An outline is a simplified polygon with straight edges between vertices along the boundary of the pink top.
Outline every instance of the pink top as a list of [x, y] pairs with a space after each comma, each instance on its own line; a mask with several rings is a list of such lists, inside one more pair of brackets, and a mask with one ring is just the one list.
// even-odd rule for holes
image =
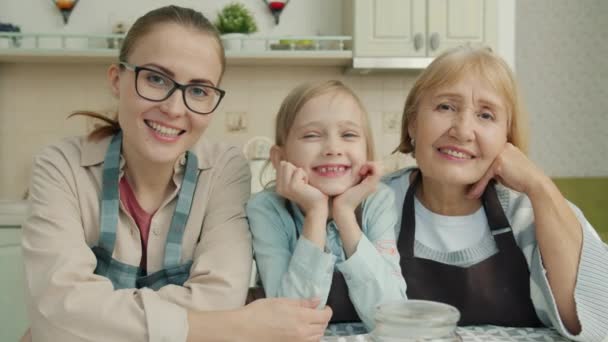
[[133, 218], [140, 231], [142, 251], [142, 255], [140, 263], [140, 268], [146, 269], [147, 261], [146, 254], [147, 256], [147, 245], [151, 221], [152, 217], [154, 213], [150, 214], [141, 208], [130, 185], [125, 177], [122, 177], [119, 183], [120, 198], [121, 202], [127, 211]]

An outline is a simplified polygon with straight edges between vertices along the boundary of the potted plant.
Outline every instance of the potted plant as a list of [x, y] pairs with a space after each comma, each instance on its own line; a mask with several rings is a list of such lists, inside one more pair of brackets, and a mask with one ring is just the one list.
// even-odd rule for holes
[[221, 9], [216, 20], [215, 25], [218, 30], [222, 35], [223, 39], [223, 43], [226, 49], [231, 50], [240, 50], [242, 43], [241, 39], [237, 38], [257, 31], [257, 26], [254, 18], [250, 11], [242, 4], [237, 2], [232, 2]]
[[[0, 21], [0, 32], [15, 33], [20, 33], [21, 31], [20, 27], [19, 26], [8, 23], [1, 23]], [[11, 37], [7, 37], [6, 36], [7, 40], [8, 43], [9, 39], [10, 38], [10, 42], [7, 47], [20, 47], [21, 43], [21, 37], [13, 36]]]
[[125, 23], [120, 21], [113, 25], [112, 30], [112, 34], [115, 36], [107, 39], [107, 44], [109, 49], [120, 49], [124, 39], [124, 36], [127, 31], [127, 27]]

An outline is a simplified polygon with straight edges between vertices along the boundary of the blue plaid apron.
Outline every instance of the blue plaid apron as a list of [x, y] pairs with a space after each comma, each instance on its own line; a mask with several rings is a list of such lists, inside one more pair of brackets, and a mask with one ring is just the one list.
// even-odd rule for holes
[[109, 278], [116, 289], [149, 287], [155, 291], [168, 284], [182, 285], [189, 277], [192, 260], [180, 265], [183, 233], [190, 211], [197, 179], [197, 157], [188, 150], [186, 168], [177, 201], [166, 242], [163, 269], [148, 275], [142, 267], [125, 264], [112, 258], [116, 237], [116, 230], [119, 214], [119, 186], [120, 156], [122, 140], [122, 132], [118, 132], [113, 138], [109, 146], [104, 160], [102, 190], [100, 228], [100, 238], [97, 246], [92, 248], [97, 260], [96, 274]]

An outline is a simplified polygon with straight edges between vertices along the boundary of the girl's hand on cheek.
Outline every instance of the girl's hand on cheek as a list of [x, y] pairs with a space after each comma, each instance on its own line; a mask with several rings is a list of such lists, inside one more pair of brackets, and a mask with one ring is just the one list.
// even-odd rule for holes
[[479, 181], [472, 186], [467, 195], [470, 198], [479, 198], [483, 193], [487, 185], [491, 179], [495, 179], [505, 186], [516, 191], [528, 194], [534, 186], [543, 181], [546, 176], [540, 169], [535, 166], [521, 150], [510, 143], [507, 142], [502, 152], [498, 155], [484, 175]]
[[308, 178], [306, 173], [301, 169], [286, 161], [281, 161], [276, 178], [276, 192], [280, 195], [295, 203], [306, 213], [317, 209], [328, 210], [328, 197], [316, 188], [308, 184]]
[[359, 169], [359, 176], [361, 177], [361, 181], [341, 194], [335, 197], [332, 204], [334, 214], [342, 210], [352, 212], [354, 212], [355, 208], [368, 196], [375, 191], [380, 180], [382, 172], [382, 167], [380, 162], [367, 162]]

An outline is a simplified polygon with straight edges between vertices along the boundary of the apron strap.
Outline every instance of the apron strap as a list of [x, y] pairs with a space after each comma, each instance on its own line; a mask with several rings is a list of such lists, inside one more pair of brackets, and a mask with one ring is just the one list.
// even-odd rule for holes
[[180, 265], [183, 235], [185, 230], [186, 223], [190, 213], [197, 181], [197, 173], [198, 161], [196, 155], [188, 150], [187, 155], [186, 168], [179, 193], [175, 210], [172, 219], [166, 242], [164, 260], [164, 268], [169, 269]]
[[122, 130], [113, 137], [105, 155], [102, 176], [102, 196], [100, 206], [100, 231], [99, 246], [111, 253], [113, 252], [116, 238], [116, 229], [118, 222], [119, 198], [119, 185], [118, 185], [120, 169], [120, 157], [122, 138]]
[[416, 173], [412, 182], [409, 186], [403, 203], [402, 212], [402, 220], [401, 227], [397, 243], [397, 247], [402, 258], [406, 257], [411, 259], [414, 255], [415, 225], [415, 220], [414, 197], [418, 186], [421, 181], [421, 173], [419, 169], [412, 171]]
[[482, 196], [482, 202], [487, 219], [491, 230], [494, 235], [509, 231], [511, 226], [504, 212], [499, 200], [495, 186], [495, 181], [492, 181], [488, 183], [484, 192]]
[[[113, 136], [104, 160], [102, 182], [102, 196], [100, 206], [100, 236], [98, 245], [112, 255], [114, 249], [116, 237], [116, 230], [118, 223], [120, 201], [119, 196], [120, 157], [122, 141], [122, 131]], [[176, 207], [170, 226], [165, 246], [164, 268], [173, 268], [180, 265], [183, 235], [192, 204], [198, 176], [198, 159], [194, 153], [187, 151], [186, 156], [187, 160], [183, 179], [178, 196]]]

